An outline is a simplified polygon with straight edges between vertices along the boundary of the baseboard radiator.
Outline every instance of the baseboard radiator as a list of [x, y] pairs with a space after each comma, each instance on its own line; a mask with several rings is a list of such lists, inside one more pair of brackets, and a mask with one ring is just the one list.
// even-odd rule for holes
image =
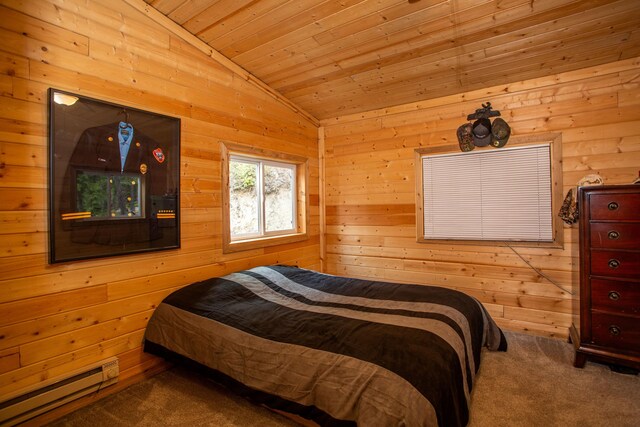
[[18, 395], [10, 398], [0, 403], [0, 426], [13, 426], [36, 416], [117, 382], [119, 374], [118, 357], [113, 357], [57, 378], [52, 379], [38, 385], [36, 389], [24, 390]]

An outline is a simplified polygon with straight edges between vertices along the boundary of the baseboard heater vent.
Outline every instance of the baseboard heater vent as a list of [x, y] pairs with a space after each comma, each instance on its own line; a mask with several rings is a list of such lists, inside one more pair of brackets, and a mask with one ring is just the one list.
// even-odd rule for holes
[[23, 391], [18, 395], [0, 403], [0, 426], [13, 426], [78, 398], [99, 390], [118, 381], [119, 371], [118, 357], [113, 357], [65, 375], [40, 384], [34, 389]]

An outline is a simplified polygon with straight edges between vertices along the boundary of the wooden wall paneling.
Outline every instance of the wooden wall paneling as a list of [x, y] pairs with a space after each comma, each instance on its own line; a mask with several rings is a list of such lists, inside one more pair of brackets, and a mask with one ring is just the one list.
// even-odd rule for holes
[[[76, 304], [77, 308], [70, 304], [62, 306], [67, 312], [50, 314], [50, 311], [42, 310], [42, 318], [21, 321], [21, 318], [12, 318], [16, 323], [0, 328], [4, 337], [1, 347], [10, 347], [14, 345], [33, 344], [33, 340], [36, 336], [40, 339], [55, 337], [59, 338], [61, 333], [73, 333], [77, 330], [86, 328], [128, 316], [155, 308], [161, 299], [177, 287], [168, 288], [161, 291], [142, 294], [129, 298], [117, 300], [106, 300], [105, 286], [101, 285], [102, 292], [105, 296], [104, 300], [90, 305], [83, 301], [84, 305]], [[55, 294], [51, 298], [55, 304]]]
[[48, 163], [46, 147], [42, 146], [27, 145], [22, 143], [18, 143], [4, 142], [0, 140], [0, 162], [6, 165], [27, 166], [25, 167], [45, 169]]
[[[560, 248], [542, 248], [516, 247], [514, 251], [501, 245], [464, 245], [448, 242], [419, 244], [415, 242], [415, 179], [413, 169], [413, 150], [420, 147], [457, 149], [456, 129], [480, 103], [490, 101], [511, 126], [512, 134], [533, 137], [550, 132], [560, 133], [563, 147], [562, 170], [563, 181], [562, 196], [586, 174], [599, 173], [609, 183], [628, 183], [637, 176], [640, 159], [640, 128], [637, 90], [638, 57], [581, 70], [424, 101], [323, 120], [325, 142], [327, 234], [326, 238], [327, 272], [366, 278], [439, 285], [458, 289], [498, 308], [498, 321], [503, 327], [563, 338], [567, 336], [573, 300], [577, 297], [577, 234], [574, 228], [563, 225], [564, 246]], [[551, 282], [528, 266], [527, 261], [556, 283]]]
[[25, 58], [17, 55], [13, 55], [7, 52], [0, 52], [0, 69], [3, 75], [3, 79], [7, 79], [8, 77], [29, 78], [28, 60]]
[[[519, 305], [518, 298], [528, 298], [535, 297], [548, 301], [556, 301], [568, 298], [568, 293], [558, 288], [554, 288], [543, 283], [543, 279], [539, 277], [536, 281], [526, 282], [517, 279], [495, 278], [487, 278], [480, 282], [471, 275], [455, 274], [448, 272], [433, 271], [427, 268], [411, 270], [392, 269], [365, 267], [359, 265], [341, 264], [336, 262], [332, 264], [341, 270], [351, 272], [350, 274], [359, 277], [369, 277], [369, 271], [389, 281], [442, 286], [458, 289], [467, 292], [472, 291], [483, 292], [491, 297], [491, 301], [496, 302], [498, 298], [504, 298]], [[545, 288], [547, 292], [540, 292], [540, 288]], [[488, 298], [482, 298], [486, 303]], [[334, 262], [335, 258], [331, 258]]]
[[19, 357], [19, 347], [7, 348], [9, 349], [0, 350], [0, 374], [19, 368], [20, 364]]
[[[426, 260], [419, 260], [377, 257], [339, 255], [333, 254], [333, 260], [337, 263], [365, 267], [377, 267], [389, 269], [400, 269], [419, 272], [426, 271], [444, 275], [479, 277], [490, 277], [498, 279], [523, 281], [524, 282], [535, 282], [541, 278], [539, 274], [524, 264], [520, 267], [504, 266], [494, 261], [496, 265], [482, 264], [478, 262], [489, 262], [489, 259], [478, 261], [478, 257], [471, 258], [466, 262], [449, 262]], [[545, 272], [562, 282], [571, 282], [571, 271], [553, 270], [545, 266]]]
[[258, 2], [231, 4], [228, 0], [201, 2], [194, 4], [148, 0], [157, 10], [138, 0], [126, 1], [149, 14], [153, 12], [168, 20], [178, 18], [205, 46], [219, 50], [280, 92], [323, 119], [353, 112], [365, 113], [373, 109], [484, 89], [488, 86], [540, 78], [550, 73], [559, 73], [635, 57], [640, 54], [637, 29], [640, 15], [632, 2], [621, 0], [560, 1], [492, 0], [417, 1], [381, 0], [374, 2], [351, 0], [337, 3], [323, 0], [267, 0]]
[[14, 234], [9, 234], [3, 237], [0, 243], [0, 256], [16, 256], [33, 254], [41, 251], [41, 248], [47, 244], [47, 236], [43, 233], [18, 233]]
[[[392, 145], [405, 147], [413, 142], [416, 146], [429, 141], [425, 136], [418, 135], [423, 128], [444, 139], [447, 135], [451, 140], [451, 130], [455, 130], [464, 119], [465, 111], [473, 111], [482, 102], [481, 98], [474, 102], [463, 103], [464, 110], [460, 106], [449, 114], [450, 106], [446, 105], [441, 108], [426, 108], [404, 114], [391, 114], [379, 120], [365, 119], [362, 123], [371, 123], [366, 126], [358, 122], [350, 134], [340, 130], [343, 126], [336, 126], [337, 129], [328, 128], [327, 132], [335, 139], [336, 145], [331, 152], [335, 154], [342, 154], [360, 152], [371, 152], [394, 148]], [[592, 102], [591, 97], [583, 103], [569, 99], [557, 104], [553, 102], [558, 96], [541, 98], [541, 90], [528, 90], [524, 96], [538, 100], [536, 104], [523, 109], [517, 108], [506, 110], [502, 107], [504, 96], [493, 97], [496, 108], [504, 111], [508, 120], [512, 127], [517, 126], [519, 121], [534, 120], [542, 114], [554, 114], [563, 113], [568, 116], [573, 112], [585, 111], [592, 119], [596, 114], [588, 111], [601, 106], [600, 102], [604, 103], [603, 107], [617, 107], [617, 95], [613, 94], [597, 96], [599, 102]], [[570, 92], [572, 98], [584, 97], [585, 89], [580, 84], [563, 84], [552, 91], [564, 93], [566, 98]], [[598, 120], [612, 120], [610, 115]], [[607, 79], [606, 82], [611, 83], [620, 79]], [[431, 123], [435, 118], [439, 119], [436, 124]], [[368, 145], [360, 144], [366, 139]], [[506, 105], [517, 106], [513, 103], [505, 103]], [[441, 134], [433, 131], [442, 129]], [[618, 88], [623, 89], [622, 84], [618, 84]], [[428, 138], [437, 141], [439, 138]], [[521, 93], [516, 96], [524, 97]], [[449, 143], [456, 142], [455, 138]], [[530, 126], [531, 122], [524, 125]]]
[[144, 329], [153, 310], [148, 311], [101, 322], [95, 325], [77, 329], [73, 331], [59, 334], [55, 336], [41, 339], [20, 346], [21, 364], [27, 366], [39, 362], [64, 354], [72, 353], [74, 350], [84, 348], [123, 335]]
[[[191, 66], [196, 61], [181, 57], [174, 59], [174, 67], [158, 65], [158, 58], [163, 58], [156, 52], [162, 52], [161, 47], [152, 50], [140, 43], [140, 47], [131, 46], [132, 37], [128, 36], [119, 43], [126, 47], [117, 49], [113, 47], [114, 39], [108, 34], [100, 33], [106, 42], [92, 40], [92, 47], [89, 57], [100, 61], [102, 65], [96, 71], [96, 76], [105, 76], [111, 72], [114, 76], [118, 75], [122, 76], [123, 70], [129, 76], [129, 80], [135, 83], [144, 90], [148, 90], [151, 86], [172, 90], [169, 81], [190, 87], [194, 91], [173, 90], [174, 98], [178, 98], [175, 94], [184, 93], [179, 97], [184, 103], [207, 105], [209, 109], [218, 105], [221, 110], [229, 108], [229, 101], [237, 98], [237, 92], [233, 91], [214, 97], [207, 97], [198, 102], [202, 86], [210, 86], [205, 82], [201, 82], [191, 74], [187, 77], [181, 70], [197, 70], [199, 74], [217, 75], [203, 66], [195, 67]], [[70, 64], [78, 65], [79, 57], [65, 56], [63, 52], [52, 52], [50, 47], [43, 46], [40, 53], [37, 47], [39, 41], [35, 41], [26, 47], [34, 52], [34, 59], [46, 60], [48, 64], [57, 65], [65, 69]], [[232, 79], [231, 71], [218, 67], [224, 70], [225, 78], [223, 82], [225, 87], [229, 85]], [[268, 109], [262, 108], [261, 118], [269, 115]], [[142, 54], [148, 56], [155, 54], [153, 61], [139, 56]], [[236, 104], [239, 110], [251, 109], [248, 102], [243, 108]], [[235, 118], [238, 125], [242, 125], [242, 118]], [[116, 40], [123, 39], [122, 35], [114, 36]], [[20, 49], [20, 43], [16, 42], [16, 50]], [[217, 87], [217, 92], [225, 88]], [[97, 22], [92, 28], [100, 26]], [[131, 72], [134, 66], [137, 72]], [[20, 37], [17, 33], [13, 38]], [[165, 63], [172, 59], [165, 59]], [[216, 83], [221, 82], [218, 77]], [[149, 74], [152, 69], [153, 75]], [[110, 67], [105, 64], [114, 65]], [[144, 76], [139, 75], [144, 72]]]
[[[230, 64], [214, 52], [182, 37], [183, 33], [166, 22], [159, 23], [134, 1], [117, 1], [106, 4], [98, 1], [32, 2], [1, 0], [0, 36], [4, 39], [0, 51], [0, 196], [4, 200], [0, 215], [0, 312], [0, 400], [38, 383], [111, 356], [119, 356], [121, 371], [118, 389], [168, 366], [159, 359], [142, 353], [142, 339], [148, 318], [165, 295], [191, 282], [253, 266], [277, 262], [319, 268], [319, 175], [316, 121], [238, 67]], [[47, 261], [48, 242], [47, 199], [47, 90], [50, 86], [113, 102], [181, 118], [181, 220], [182, 242], [181, 249], [49, 265]], [[310, 200], [314, 201], [308, 242], [222, 256], [219, 140], [230, 140], [310, 158]]]
[[13, 93], [13, 80], [10, 76], [4, 75], [0, 75], [0, 93], [4, 93], [11, 94]]
[[[633, 83], [636, 76], [634, 72], [640, 62], [639, 57], [608, 64], [606, 68], [592, 67], [576, 71], [551, 75], [547, 77], [488, 87], [479, 90], [406, 104], [370, 110], [366, 112], [346, 115], [325, 120], [327, 136], [336, 137], [341, 135], [347, 137], [368, 122], [372, 124], [368, 126], [381, 128], [382, 120], [396, 117], [405, 118], [411, 113], [419, 115], [423, 118], [436, 115], [440, 118], [440, 112], [449, 110], [456, 112], [449, 116], [464, 119], [466, 113], [488, 99], [500, 99], [500, 104], [493, 102], [496, 109], [503, 109], [503, 106], [513, 109], [523, 103], [536, 105], [553, 102], [555, 98], [548, 96], [566, 93], [576, 93], [578, 97], [583, 97], [585, 87], [584, 80], [589, 79], [589, 88], [609, 88], [613, 85]], [[565, 129], [565, 132], [583, 132], [582, 129]], [[420, 135], [426, 139], [432, 137], [428, 135]], [[362, 134], [358, 138], [365, 138]]]
[[[540, 297], [544, 299], [553, 298], [569, 299], [570, 295], [567, 291], [559, 288], [538, 276], [528, 276], [534, 280], [520, 280], [516, 277], [503, 278], [499, 277], [489, 279], [485, 278], [480, 282], [471, 275], [464, 275], [464, 271], [457, 274], [449, 272], [438, 272], [434, 274], [431, 271], [432, 267], [427, 264], [423, 265], [419, 264], [420, 258], [410, 259], [414, 257], [406, 256], [407, 264], [417, 265], [421, 268], [404, 269], [405, 264], [403, 261], [401, 275], [393, 280], [409, 282], [416, 281], [423, 282], [428, 274], [429, 281], [424, 283], [450, 287], [454, 286], [459, 289], [490, 291], [499, 295], [503, 294], [532, 297]], [[573, 290], [573, 285], [567, 278], [571, 274], [564, 274], [565, 281], [560, 284], [569, 291]], [[384, 258], [379, 255], [371, 254], [370, 257]], [[522, 263], [520, 268], [525, 268], [526, 264]], [[460, 263], [460, 259], [451, 262]], [[468, 259], [475, 259], [471, 254]], [[467, 259], [461, 255], [461, 259]]]
[[[522, 282], [505, 280], [501, 281], [502, 290], [474, 286], [472, 278], [462, 278], [449, 274], [391, 269], [366, 267], [340, 264], [328, 264], [342, 274], [358, 277], [374, 278], [380, 280], [409, 283], [421, 283], [452, 288], [466, 293], [475, 297], [484, 304], [498, 306], [504, 313], [508, 307], [525, 307], [531, 310], [541, 311], [540, 316], [554, 316], [554, 312], [565, 316], [556, 315], [556, 318], [569, 319], [570, 315], [572, 302], [568, 294], [564, 293], [560, 296], [550, 297], [543, 297], [527, 294], [527, 290], [539, 286], [538, 282], [530, 282], [518, 293], [511, 291], [505, 292], [505, 289], [515, 290], [517, 284]], [[556, 330], [553, 336], [560, 337], [566, 337], [566, 330], [560, 332]], [[502, 322], [504, 316], [495, 320]], [[538, 333], [546, 330], [542, 328]]]
[[326, 225], [328, 225], [326, 207], [326, 163], [325, 159], [326, 155], [324, 127], [318, 127], [318, 149], [319, 173], [319, 212], [320, 244], [320, 271], [324, 271], [324, 265], [326, 258]]
[[43, 193], [37, 189], [33, 188], [8, 188], [2, 187], [0, 190], [0, 194], [2, 198], [4, 207], [9, 211], [32, 210], [41, 210], [46, 208], [46, 201]]
[[[451, 106], [471, 106], [462, 111], [471, 111], [487, 99], [501, 100], [505, 106], [522, 99], [532, 99], [535, 104], [552, 101], [548, 96], [542, 97], [536, 95], [536, 91], [545, 90], [547, 94], [550, 89], [553, 93], [563, 93], [567, 83], [570, 91], [581, 93], [585, 88], [580, 86], [582, 80], [588, 77], [602, 77], [623, 83], [633, 82], [632, 74], [628, 76], [623, 73], [631, 73], [638, 63], [638, 58], [632, 58], [627, 60], [617, 62], [607, 65], [611, 71], [604, 74], [601, 67], [590, 67], [577, 71], [552, 75], [547, 77], [489, 87], [462, 94], [422, 101], [415, 103], [371, 110], [369, 112], [353, 114], [329, 119], [327, 123], [343, 124], [346, 126], [326, 126], [327, 136], [333, 136], [334, 131], [346, 136], [345, 131], [350, 132], [352, 122], [355, 130], [359, 128], [359, 120], [370, 121], [377, 121], [387, 120], [391, 117], [405, 117], [405, 113], [421, 114], [427, 118], [430, 112], [437, 115], [441, 109], [446, 109]], [[601, 80], [596, 80], [594, 87], [602, 89]], [[467, 113], [458, 113], [458, 117], [463, 118]], [[494, 106], [500, 105], [500, 110], [502, 105], [494, 101]], [[503, 96], [506, 92], [510, 96]]]
[[[28, 387], [50, 378], [54, 378], [71, 371], [77, 370], [89, 364], [135, 349], [139, 352], [145, 330], [139, 330], [132, 333], [121, 335], [116, 338], [103, 341], [97, 344], [92, 345], [42, 361], [29, 365], [25, 365], [21, 363], [21, 367], [0, 375], [0, 395], [8, 396]], [[163, 363], [159, 359], [155, 363]]]
[[278, 109], [285, 107], [289, 109], [288, 115], [293, 113], [301, 118], [305, 118], [310, 123], [316, 126], [318, 125], [317, 119], [299, 107], [236, 64], [203, 42], [185, 29], [174, 24], [175, 23], [155, 9], [151, 8], [143, 0], [124, 0], [130, 7], [144, 14], [161, 27], [166, 29], [172, 34], [184, 40], [205, 54], [212, 58], [220, 64], [240, 77], [240, 82], [244, 81], [254, 88], [260, 89], [256, 94], [257, 97], [270, 97], [279, 102], [272, 104], [273, 108]]
[[[5, 302], [45, 295], [55, 292], [61, 292], [118, 280], [130, 279], [152, 275], [174, 270], [177, 265], [184, 269], [208, 263], [213, 255], [213, 251], [186, 253], [182, 251], [160, 251], [133, 256], [113, 257], [107, 261], [101, 260], [93, 260], [84, 262], [72, 267], [67, 264], [59, 266], [43, 266], [45, 270], [36, 275], [23, 276], [12, 280], [0, 287], [0, 302]], [[17, 234], [14, 239], [18, 240], [30, 234]], [[47, 247], [43, 244], [36, 247], [41, 251]], [[7, 235], [7, 239], [11, 239], [13, 235]], [[43, 236], [43, 243], [47, 238]]]
[[[33, 319], [33, 313], [38, 313], [39, 317], [51, 316], [63, 312], [73, 310], [78, 310], [81, 308], [107, 302], [107, 294], [105, 285], [103, 285], [69, 291], [38, 297], [7, 302], [1, 305], [2, 311], [5, 316], [4, 324], [9, 325]], [[5, 340], [11, 336], [8, 334], [0, 334], [2, 338], [0, 341], [0, 346], [4, 347]]]
[[[496, 251], [491, 252], [492, 247], [487, 251], [478, 250], [474, 251], [470, 249], [454, 252], [444, 249], [410, 249], [405, 247], [397, 248], [386, 246], [380, 246], [374, 247], [368, 246], [330, 245], [334, 254], [341, 255], [352, 255], [370, 257], [378, 257], [393, 258], [414, 261], [438, 261], [458, 263], [465, 259], [472, 259], [478, 262], [482, 261], [488, 264], [495, 264], [509, 268], [526, 267], [525, 260], [535, 265], [543, 265], [549, 269], [556, 270], [571, 271], [576, 261], [573, 257], [556, 255], [550, 259], [549, 255], [534, 255], [523, 253], [520, 247], [515, 249], [518, 255], [507, 248], [502, 252]], [[474, 246], [473, 248], [482, 249]]]

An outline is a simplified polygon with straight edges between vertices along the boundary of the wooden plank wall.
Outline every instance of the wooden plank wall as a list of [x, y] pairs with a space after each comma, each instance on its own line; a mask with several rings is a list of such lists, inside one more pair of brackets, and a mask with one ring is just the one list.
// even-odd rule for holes
[[[158, 360], [140, 351], [144, 328], [153, 310], [165, 295], [190, 282], [261, 264], [285, 263], [320, 269], [317, 125], [247, 80], [211, 59], [125, 2], [88, 0], [42, 1], [2, 0], [0, 4], [0, 305], [0, 401], [19, 390], [111, 356], [120, 357], [120, 383], [163, 367]], [[176, 117], [182, 120], [181, 161], [181, 249], [52, 265], [47, 263], [47, 88], [53, 87]], [[220, 140], [236, 142], [310, 158], [310, 238], [305, 242], [224, 255], [221, 249]]]
[[[480, 299], [505, 328], [549, 336], [566, 338], [571, 320], [572, 300], [576, 297], [552, 284], [532, 269], [508, 247], [454, 244], [416, 244], [414, 150], [419, 147], [447, 145], [457, 151], [456, 128], [484, 102], [490, 101], [511, 126], [513, 135], [561, 133], [563, 155], [563, 195], [585, 175], [598, 172], [608, 184], [630, 183], [637, 177], [640, 167], [640, 57], [601, 66], [380, 110], [323, 120], [325, 176], [326, 246], [323, 255], [327, 272], [365, 278], [440, 285], [461, 290]], [[515, 248], [524, 259], [572, 293], [578, 292], [578, 260], [577, 229], [565, 226], [563, 249]]]

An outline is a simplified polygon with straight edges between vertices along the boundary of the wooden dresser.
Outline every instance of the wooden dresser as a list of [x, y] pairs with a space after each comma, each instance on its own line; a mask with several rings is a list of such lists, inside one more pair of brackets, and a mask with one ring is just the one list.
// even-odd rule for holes
[[576, 349], [574, 366], [582, 368], [587, 359], [618, 364], [638, 369], [640, 365], [640, 185], [580, 187], [578, 194], [579, 207], [580, 269], [579, 322], [574, 322], [570, 331], [570, 338]]

